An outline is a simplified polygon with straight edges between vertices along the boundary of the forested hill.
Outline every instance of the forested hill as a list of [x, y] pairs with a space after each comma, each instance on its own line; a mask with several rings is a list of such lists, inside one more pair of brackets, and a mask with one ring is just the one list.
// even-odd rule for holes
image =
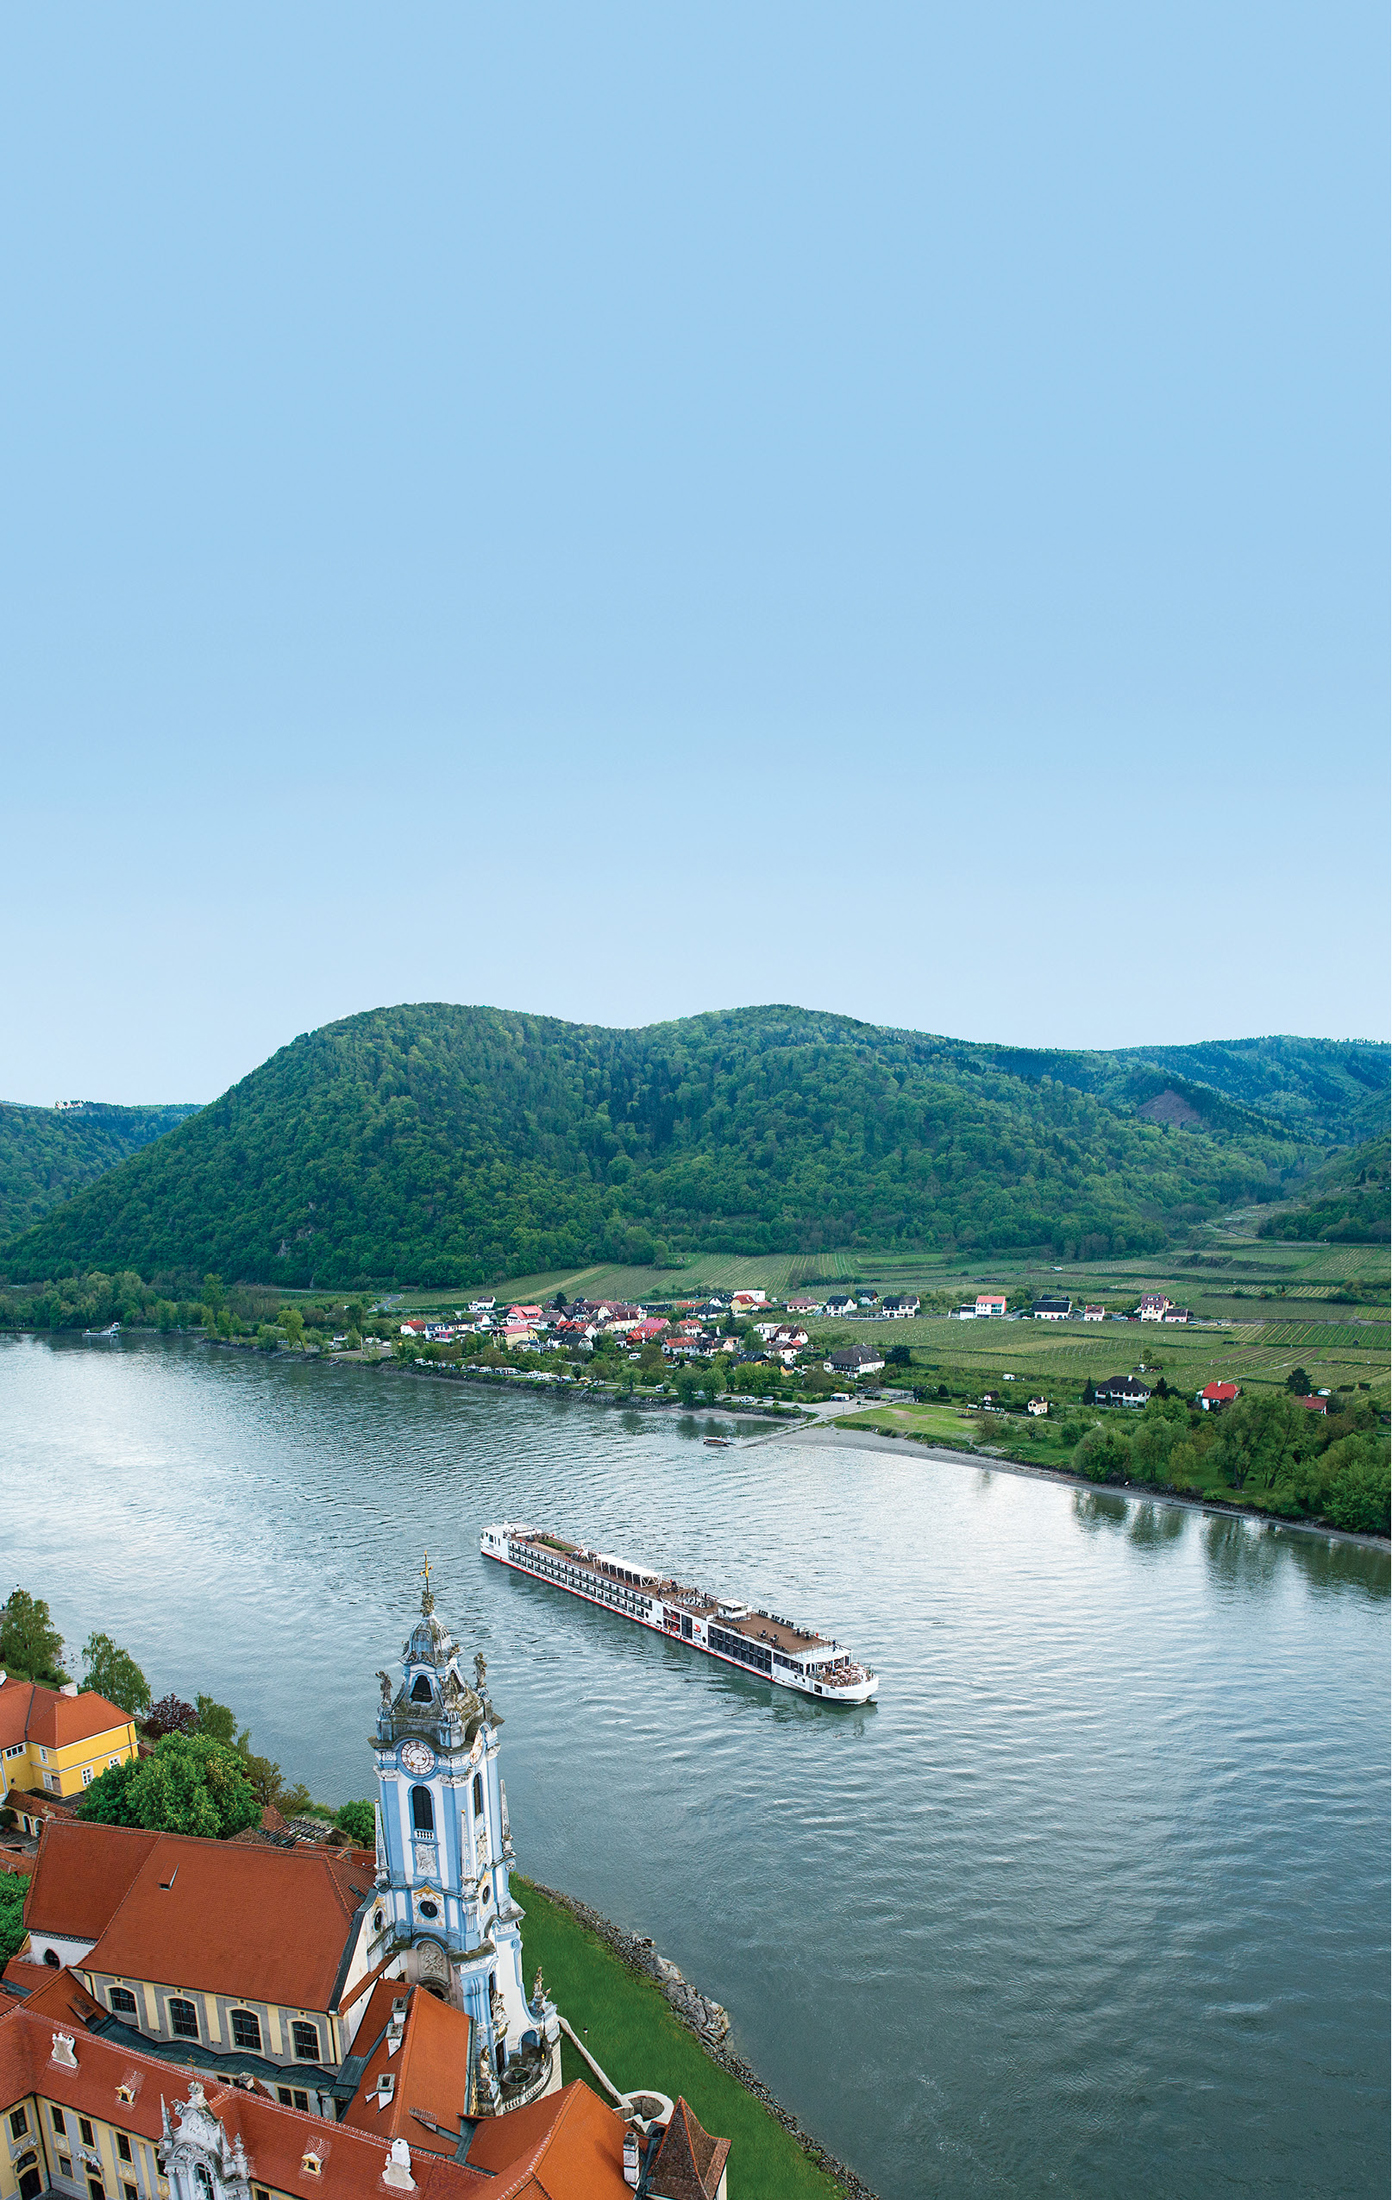
[[[17, 1280], [101, 1269], [284, 1282], [465, 1282], [604, 1259], [661, 1260], [693, 1247], [747, 1251], [1044, 1246], [1089, 1257], [1151, 1248], [1238, 1201], [1288, 1199], [1366, 1105], [1387, 1104], [1388, 1048], [1284, 1040], [1243, 1042], [1212, 1054], [1212, 1083], [1158, 1054], [1046, 1054], [976, 1045], [780, 1006], [716, 1013], [636, 1030], [613, 1030], [479, 1007], [421, 1004], [374, 1010], [300, 1037], [203, 1110], [99, 1180], [10, 1245], [3, 1267]], [[1275, 1086], [1253, 1072], [1269, 1059], [1280, 1066]]]
[[90, 1102], [65, 1110], [0, 1102], [0, 1242], [34, 1221], [196, 1111], [193, 1105], [125, 1106]]

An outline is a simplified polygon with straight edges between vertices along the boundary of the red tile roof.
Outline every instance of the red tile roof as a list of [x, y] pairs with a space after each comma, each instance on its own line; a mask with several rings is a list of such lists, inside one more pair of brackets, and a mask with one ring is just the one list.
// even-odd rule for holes
[[[29, 1928], [94, 1942], [102, 1933], [161, 1837], [155, 1832], [86, 1823], [65, 1815], [51, 1814], [44, 1825], [25, 1915]], [[39, 1802], [39, 1797], [24, 1797], [22, 1807]]]
[[469, 2148], [469, 2161], [493, 2173], [486, 2188], [491, 2200], [631, 2200], [622, 2175], [623, 2126], [615, 2113], [579, 2081], [529, 2106], [480, 2123]]
[[1212, 1403], [1225, 1403], [1234, 1400], [1239, 1394], [1239, 1387], [1236, 1383], [1222, 1382], [1211, 1382], [1203, 1388], [1202, 1397]]
[[[357, 2090], [342, 2121], [388, 2143], [399, 2136], [415, 2147], [452, 2155], [458, 2141], [461, 2115], [466, 2113], [472, 2025], [467, 2014], [398, 1979], [380, 1979], [373, 1989], [354, 2043], [354, 2053], [369, 2055]], [[407, 1998], [404, 2031], [394, 2052], [386, 2036], [394, 2000]], [[394, 2098], [379, 2107], [377, 2083], [384, 2074], [395, 2076]], [[412, 2114], [420, 2109], [445, 2128], [448, 2137], [434, 2134]]]
[[[248, 1846], [167, 1834], [141, 1834], [73, 1821], [45, 1829], [27, 1912], [32, 1926], [98, 1940], [86, 1963], [94, 1972], [199, 1988], [288, 2006], [328, 2010], [332, 2004], [356, 1910], [373, 1888], [373, 1860], [358, 1850]], [[131, 1869], [137, 1843], [144, 1849]]]
[[655, 2200], [714, 2200], [730, 2149], [730, 2141], [707, 2134], [683, 2098], [679, 2098], [665, 2131], [653, 2167], [649, 2188]]
[[88, 1691], [72, 1696], [30, 1682], [8, 1679], [0, 1687], [0, 1746], [10, 1747], [26, 1739], [51, 1748], [59, 1748], [131, 1726], [129, 1714], [95, 1692]]

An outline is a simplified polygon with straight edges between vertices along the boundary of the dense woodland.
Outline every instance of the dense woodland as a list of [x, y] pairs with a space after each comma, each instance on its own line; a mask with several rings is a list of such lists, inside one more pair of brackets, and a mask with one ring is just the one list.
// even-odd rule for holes
[[974, 1045], [781, 1006], [713, 1014], [638, 1030], [614, 1030], [480, 1008], [428, 1004], [371, 1011], [298, 1038], [216, 1101], [107, 1173], [8, 1245], [2, 1266], [12, 1279], [126, 1270], [193, 1289], [204, 1274], [298, 1286], [461, 1283], [603, 1259], [661, 1264], [694, 1247], [755, 1254], [846, 1247], [1007, 1250], [1034, 1246], [1085, 1259], [1157, 1249], [1234, 1203], [1289, 1200], [1335, 1147], [1368, 1130], [1388, 1102], [1386, 1046], [1280, 1039], [1140, 1054], [1044, 1054]]
[[0, 1243], [35, 1221], [196, 1111], [192, 1105], [121, 1106], [91, 1103], [69, 1110], [0, 1103]]

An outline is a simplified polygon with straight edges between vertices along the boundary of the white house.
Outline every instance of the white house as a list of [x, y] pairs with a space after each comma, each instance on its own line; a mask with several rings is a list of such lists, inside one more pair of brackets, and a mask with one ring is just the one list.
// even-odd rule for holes
[[1007, 1310], [1007, 1299], [1003, 1294], [978, 1293], [975, 1303], [975, 1313], [978, 1318], [1003, 1318]]
[[1071, 1299], [1064, 1297], [1048, 1297], [1037, 1301], [1033, 1309], [1033, 1316], [1036, 1320], [1059, 1321], [1070, 1318], [1072, 1310]]

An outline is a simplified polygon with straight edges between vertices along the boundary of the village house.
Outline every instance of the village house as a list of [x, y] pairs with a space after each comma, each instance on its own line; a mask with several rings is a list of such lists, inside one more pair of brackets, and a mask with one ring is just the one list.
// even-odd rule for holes
[[1091, 1322], [1100, 1322], [1106, 1319], [1106, 1306], [1089, 1304], [1084, 1306], [1083, 1317], [1084, 1321]]
[[139, 1754], [136, 1727], [126, 1712], [93, 1691], [80, 1691], [74, 1682], [55, 1690], [0, 1674], [0, 1798], [11, 1806], [13, 1796], [36, 1790], [58, 1798], [77, 1797], [100, 1773]]
[[891, 1318], [912, 1318], [917, 1316], [920, 1306], [920, 1299], [915, 1294], [886, 1297], [882, 1302], [882, 1311]]
[[826, 1372], [859, 1378], [880, 1372], [885, 1364], [883, 1357], [871, 1348], [863, 1346], [854, 1346], [833, 1352], [824, 1365]]
[[842, 1293], [833, 1293], [828, 1296], [826, 1303], [826, 1312], [828, 1316], [844, 1318], [854, 1314], [856, 1310], [856, 1301], [852, 1296]]
[[1295, 1397], [1295, 1403], [1310, 1412], [1324, 1415], [1328, 1410], [1328, 1395], [1313, 1394]]
[[1196, 1394], [1196, 1401], [1204, 1411], [1217, 1410], [1235, 1401], [1241, 1393], [1239, 1384], [1230, 1382], [1211, 1382]]
[[1095, 1403], [1101, 1406], [1143, 1407], [1149, 1400], [1152, 1394], [1151, 1389], [1134, 1376], [1119, 1376], [1097, 1385], [1095, 1389]]
[[808, 1298], [798, 1298], [786, 1300], [786, 1309], [789, 1313], [800, 1314], [821, 1314], [824, 1310], [824, 1303]]
[[642, 1348], [650, 1342], [657, 1342], [667, 1334], [668, 1326], [666, 1321], [651, 1316], [634, 1325], [627, 1333], [627, 1342], [630, 1347]]
[[1163, 1318], [1164, 1324], [1187, 1325], [1191, 1319], [1191, 1311], [1187, 1308], [1170, 1304], [1166, 1306]]
[[1068, 1319], [1072, 1312], [1071, 1297], [1043, 1297], [1035, 1303], [1032, 1310], [1034, 1320], [1059, 1321]]
[[976, 1296], [974, 1311], [977, 1318], [1003, 1318], [1007, 1311], [1007, 1299], [1005, 1295], [981, 1292]]
[[1049, 1402], [1041, 1397], [1035, 1397], [1028, 1401], [1027, 1411], [1031, 1416], [1038, 1417], [1048, 1416], [1049, 1408]]
[[753, 1312], [767, 1304], [767, 1292], [760, 1289], [747, 1289], [734, 1292], [731, 1297], [730, 1310], [737, 1315], [745, 1315]]
[[1163, 1321], [1172, 1302], [1165, 1296], [1158, 1294], [1146, 1294], [1141, 1298], [1138, 1310], [1141, 1321]]

